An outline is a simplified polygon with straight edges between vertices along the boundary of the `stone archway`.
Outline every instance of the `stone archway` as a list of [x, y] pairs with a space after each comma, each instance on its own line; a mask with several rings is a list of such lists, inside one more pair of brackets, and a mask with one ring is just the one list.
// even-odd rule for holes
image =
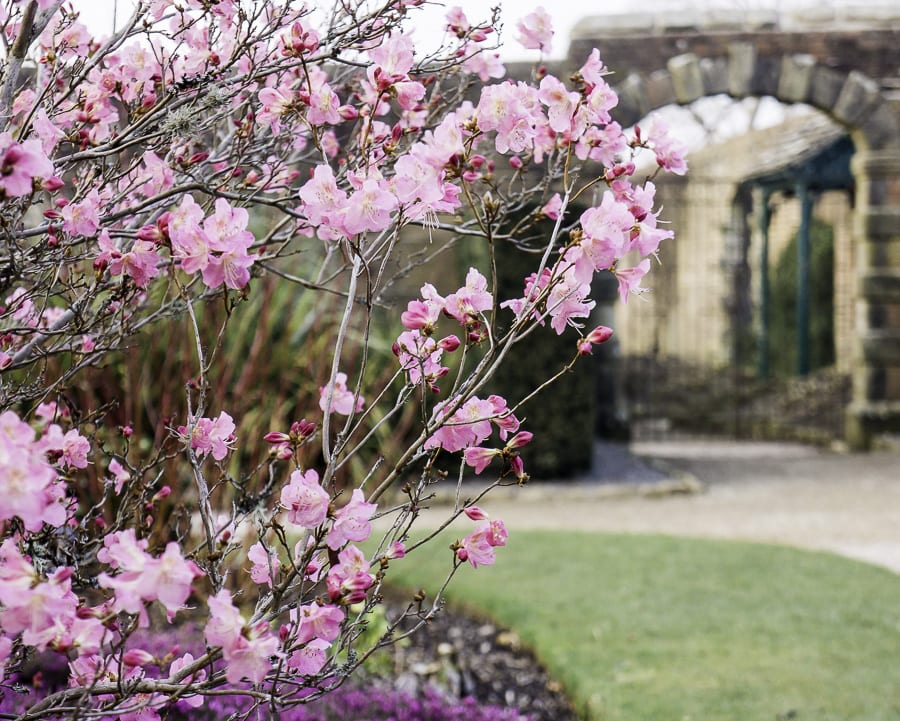
[[900, 29], [781, 31], [774, 23], [755, 30], [715, 27], [715, 31], [694, 27], [660, 27], [659, 18], [634, 17], [630, 28], [604, 26], [604, 32], [592, 31], [589, 23], [582, 27], [569, 48], [570, 65], [578, 66], [592, 46], [599, 47], [603, 59], [621, 80], [617, 88], [621, 101], [615, 117], [624, 127], [636, 122], [655, 109], [672, 104], [686, 105], [706, 96], [726, 94], [736, 98], [771, 96], [786, 104], [805, 103], [821, 111], [847, 128], [856, 148], [852, 168], [857, 189], [854, 216], [854, 232], [858, 249], [856, 286], [857, 334], [854, 345], [853, 398], [848, 410], [847, 439], [853, 448], [868, 448], [878, 434], [900, 432], [900, 99], [891, 96], [900, 79]]

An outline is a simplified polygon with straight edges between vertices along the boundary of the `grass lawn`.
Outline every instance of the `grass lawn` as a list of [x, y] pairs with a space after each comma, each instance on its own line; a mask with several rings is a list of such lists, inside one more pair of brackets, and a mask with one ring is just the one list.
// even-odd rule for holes
[[[530, 645], [587, 718], [606, 721], [774, 721], [778, 719], [878, 721], [900, 720], [900, 575], [835, 556], [757, 544], [647, 536], [544, 531], [511, 534], [509, 546], [499, 549], [497, 566], [461, 569], [450, 585], [448, 599], [515, 629], [524, 642]], [[450, 562], [449, 535], [392, 564], [393, 581], [434, 593]]]

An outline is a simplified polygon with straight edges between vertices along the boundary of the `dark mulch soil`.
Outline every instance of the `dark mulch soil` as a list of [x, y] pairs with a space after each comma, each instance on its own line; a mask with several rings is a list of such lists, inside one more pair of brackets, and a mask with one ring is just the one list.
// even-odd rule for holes
[[410, 643], [392, 646], [397, 688], [413, 692], [430, 683], [438, 685], [451, 695], [459, 698], [471, 696], [482, 704], [516, 709], [535, 721], [575, 721], [576, 715], [558, 682], [552, 679], [530, 651], [521, 642], [514, 632], [503, 629], [488, 621], [476, 619], [450, 607], [445, 607], [436, 617], [410, 637]]

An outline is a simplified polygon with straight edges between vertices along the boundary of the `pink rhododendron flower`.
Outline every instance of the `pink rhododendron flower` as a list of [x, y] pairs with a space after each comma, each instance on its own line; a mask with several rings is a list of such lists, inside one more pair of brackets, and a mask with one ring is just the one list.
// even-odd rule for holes
[[650, 261], [644, 258], [637, 266], [626, 269], [615, 269], [615, 275], [619, 284], [618, 288], [620, 297], [623, 302], [627, 302], [628, 297], [630, 293], [638, 294], [646, 290], [640, 287], [640, 282], [643, 277], [650, 270]]
[[481, 81], [485, 83], [489, 82], [492, 78], [497, 79], [503, 78], [506, 74], [506, 68], [500, 57], [500, 53], [487, 48], [481, 48], [476, 45], [470, 45], [469, 50], [474, 51], [464, 62], [462, 67], [465, 71], [478, 76]]
[[313, 528], [323, 522], [327, 516], [330, 501], [330, 497], [326, 490], [320, 485], [318, 473], [313, 469], [304, 472], [298, 469], [291, 474], [289, 484], [282, 489], [280, 499], [282, 505], [288, 510], [288, 521], [304, 528]]
[[546, 204], [541, 208], [541, 212], [548, 218], [552, 220], [557, 220], [562, 209], [562, 200], [559, 193], [555, 193]]
[[271, 634], [267, 623], [261, 622], [251, 627], [246, 626], [240, 612], [233, 606], [229, 592], [223, 588], [216, 596], [207, 599], [210, 613], [204, 635], [209, 645], [221, 647], [223, 657], [226, 663], [226, 678], [229, 683], [236, 683], [245, 677], [253, 683], [261, 683], [271, 667], [270, 658], [278, 655], [279, 639]]
[[366, 502], [362, 490], [358, 488], [353, 491], [350, 501], [336, 512], [333, 525], [326, 538], [326, 545], [333, 550], [337, 550], [349, 541], [362, 542], [366, 540], [371, 533], [371, 525], [369, 521], [377, 508], [376, 504]]
[[129, 251], [121, 252], [112, 241], [107, 230], [103, 229], [99, 235], [98, 242], [101, 251], [97, 261], [107, 264], [111, 275], [126, 275], [132, 278], [136, 286], [140, 288], [146, 288], [151, 280], [159, 275], [160, 271], [158, 264], [160, 260], [154, 243], [139, 239], [133, 242]]
[[100, 226], [100, 219], [99, 215], [101, 199], [98, 191], [94, 188], [81, 201], [69, 203], [62, 209], [63, 229], [68, 233], [90, 237], [95, 235]]
[[304, 644], [314, 639], [320, 639], [330, 642], [337, 638], [340, 634], [345, 615], [341, 609], [333, 605], [313, 603], [301, 606], [295, 610], [291, 609], [290, 616], [297, 626], [296, 633], [296, 643]]
[[320, 638], [314, 638], [291, 654], [286, 663], [288, 669], [301, 675], [313, 675], [319, 673], [327, 661], [327, 652], [333, 644]]
[[361, 550], [353, 545], [348, 545], [338, 555], [338, 564], [332, 566], [326, 577], [326, 586], [332, 601], [337, 601], [341, 599], [346, 603], [356, 603], [364, 599], [368, 588], [374, 583], [374, 576], [370, 572], [370, 565]]
[[538, 49], [547, 54], [552, 53], [552, 38], [554, 34], [552, 27], [552, 19], [543, 7], [538, 7], [535, 11], [527, 15], [516, 23], [517, 32], [516, 39], [526, 49]]
[[669, 134], [669, 126], [658, 113], [654, 113], [650, 117], [644, 128], [647, 137], [655, 154], [659, 166], [677, 175], [684, 175], [688, 169], [686, 160], [687, 150], [685, 145]]
[[[235, 440], [234, 432], [235, 425], [231, 416], [223, 410], [216, 419], [204, 418], [195, 419], [190, 435], [190, 445], [200, 458], [210, 453], [216, 461], [220, 461], [224, 459]], [[185, 426], [179, 426], [178, 431], [183, 437], [187, 435], [189, 429]]]
[[468, 561], [475, 569], [479, 565], [492, 565], [495, 561], [495, 548], [506, 545], [508, 536], [505, 526], [500, 519], [480, 523], [473, 532], [466, 536], [460, 543], [460, 547], [457, 551], [457, 557], [464, 561]]
[[116, 494], [121, 493], [123, 486], [131, 478], [130, 474], [117, 459], [113, 458], [109, 463], [108, 470], [113, 476], [112, 480]]
[[[350, 415], [355, 412], [360, 412], [363, 408], [365, 403], [364, 398], [360, 396], [355, 398], [355, 394], [347, 388], [347, 375], [342, 372], [338, 372], [335, 377], [331, 408], [331, 413], [338, 413], [342, 415]], [[328, 387], [324, 386], [319, 388], [320, 397], [319, 402], [319, 406], [322, 411], [326, 411], [328, 392]]]
[[474, 268], [470, 268], [466, 277], [466, 285], [454, 293], [446, 297], [444, 307], [445, 312], [464, 325], [471, 320], [476, 320], [482, 312], [489, 310], [493, 307], [493, 297], [487, 290], [487, 279], [478, 271]]
[[466, 464], [474, 468], [476, 474], [483, 472], [491, 462], [495, 456], [499, 455], [501, 451], [497, 449], [478, 447], [469, 447], [464, 450], [464, 459]]
[[272, 578], [276, 576], [280, 567], [280, 562], [275, 552], [266, 549], [261, 542], [256, 542], [249, 550], [248, 557], [252, 565], [250, 571], [251, 579], [256, 583], [272, 586]]
[[[195, 660], [192, 654], [187, 653], [173, 660], [169, 669], [169, 679], [174, 680], [180, 671], [184, 668], [192, 665]], [[203, 695], [187, 693], [179, 697], [182, 701], [192, 708], [198, 708], [204, 705], [205, 701]], [[205, 668], [187, 677], [183, 682], [187, 686], [195, 681], [199, 683], [206, 679], [207, 673]]]
[[35, 139], [28, 139], [23, 144], [13, 141], [11, 133], [3, 131], [0, 135], [0, 192], [7, 197], [15, 197], [28, 195], [32, 192], [34, 180], [49, 177], [54, 174], [53, 164], [46, 155], [39, 141]]
[[73, 429], [67, 432], [63, 438], [62, 455], [62, 460], [65, 465], [76, 468], [86, 468], [88, 464], [87, 455], [90, 451], [90, 444], [88, 440], [79, 434], [77, 430]]

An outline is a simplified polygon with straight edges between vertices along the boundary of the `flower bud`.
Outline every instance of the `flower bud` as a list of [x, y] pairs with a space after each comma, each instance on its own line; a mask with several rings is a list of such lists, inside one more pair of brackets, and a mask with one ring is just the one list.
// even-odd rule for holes
[[397, 541], [390, 546], [385, 555], [389, 559], [396, 559], [403, 558], [406, 554], [405, 546], [401, 541]]
[[586, 336], [585, 340], [592, 344], [599, 344], [607, 341], [613, 336], [613, 330], [608, 327], [600, 325], [595, 328]]
[[458, 349], [461, 343], [459, 339], [456, 335], [450, 335], [437, 342], [438, 347], [448, 352], [452, 352]]
[[130, 649], [125, 652], [122, 658], [123, 663], [127, 666], [137, 667], [141, 667], [155, 663], [154, 662], [154, 658], [152, 654], [142, 649]]
[[264, 440], [269, 443], [276, 444], [287, 443], [291, 441], [291, 437], [287, 434], [277, 431], [271, 431], [264, 436]]
[[467, 517], [473, 521], [477, 521], [484, 520], [488, 518], [488, 514], [479, 507], [478, 506], [472, 505], [464, 508], [464, 512]]
[[533, 435], [531, 432], [525, 431], [519, 431], [507, 444], [507, 448], [512, 450], [523, 447], [532, 441]]

